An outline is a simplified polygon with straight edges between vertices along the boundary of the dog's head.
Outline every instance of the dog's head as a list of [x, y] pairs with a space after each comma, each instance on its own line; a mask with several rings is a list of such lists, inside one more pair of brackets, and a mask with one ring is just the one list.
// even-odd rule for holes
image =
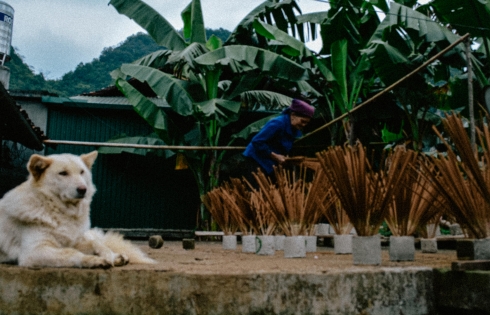
[[31, 156], [27, 167], [30, 173], [31, 180], [37, 189], [48, 195], [55, 196], [65, 203], [77, 203], [83, 199], [90, 199], [96, 191], [92, 181], [91, 169], [98, 155], [97, 150], [90, 153], [78, 156], [70, 154], [64, 154], [44, 156], [35, 154]]

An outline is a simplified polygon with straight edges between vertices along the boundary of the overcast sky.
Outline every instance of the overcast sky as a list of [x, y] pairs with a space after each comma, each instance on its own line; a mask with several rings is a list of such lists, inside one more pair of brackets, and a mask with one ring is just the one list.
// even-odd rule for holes
[[[23, 58], [26, 63], [34, 69], [36, 73], [42, 72], [48, 79], [56, 79], [68, 72], [74, 70], [79, 63], [87, 63], [98, 57], [104, 48], [118, 45], [131, 35], [144, 30], [126, 16], [118, 14], [114, 7], [108, 5], [109, 0], [1, 0], [14, 8], [14, 19], [12, 44]], [[215, 29], [222, 28], [232, 31], [244, 16], [263, 1], [259, 0], [201, 0], [203, 11], [205, 27]], [[145, 2], [155, 9], [177, 29], [183, 28], [180, 13], [190, 1], [180, 0], [146, 0]], [[313, 0], [298, 0], [303, 13], [328, 10], [328, 4]]]

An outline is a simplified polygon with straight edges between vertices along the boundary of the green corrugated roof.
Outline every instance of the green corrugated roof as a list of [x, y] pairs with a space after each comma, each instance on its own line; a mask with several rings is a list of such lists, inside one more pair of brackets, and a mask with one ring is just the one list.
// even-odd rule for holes
[[[114, 107], [120, 108], [125, 106], [132, 107], [127, 98], [126, 97], [110, 96], [112, 97], [102, 96], [84, 96], [80, 95], [78, 96], [68, 97], [64, 97], [42, 96], [42, 102], [48, 104], [54, 104], [66, 106], [87, 107], [107, 108]], [[163, 99], [159, 98], [148, 98], [159, 107], [170, 107], [167, 102]]]

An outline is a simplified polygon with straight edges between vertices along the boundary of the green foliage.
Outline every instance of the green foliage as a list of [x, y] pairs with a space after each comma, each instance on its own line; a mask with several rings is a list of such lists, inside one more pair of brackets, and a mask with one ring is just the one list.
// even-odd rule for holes
[[12, 46], [10, 56], [11, 54], [11, 59], [6, 65], [10, 70], [10, 81], [9, 85], [11, 90], [47, 90], [47, 83], [42, 73], [40, 74], [34, 74], [34, 70], [23, 61], [22, 56], [18, 54]]

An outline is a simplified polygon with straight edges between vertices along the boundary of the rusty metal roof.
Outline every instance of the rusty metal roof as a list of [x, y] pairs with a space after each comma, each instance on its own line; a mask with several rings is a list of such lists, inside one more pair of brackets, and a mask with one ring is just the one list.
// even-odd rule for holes
[[43, 140], [47, 139], [43, 132], [39, 127], [35, 126], [28, 116], [27, 112], [21, 108], [7, 91], [1, 83], [0, 85], [0, 138], [4, 140], [9, 140], [17, 142], [28, 148], [39, 151], [44, 149]]

